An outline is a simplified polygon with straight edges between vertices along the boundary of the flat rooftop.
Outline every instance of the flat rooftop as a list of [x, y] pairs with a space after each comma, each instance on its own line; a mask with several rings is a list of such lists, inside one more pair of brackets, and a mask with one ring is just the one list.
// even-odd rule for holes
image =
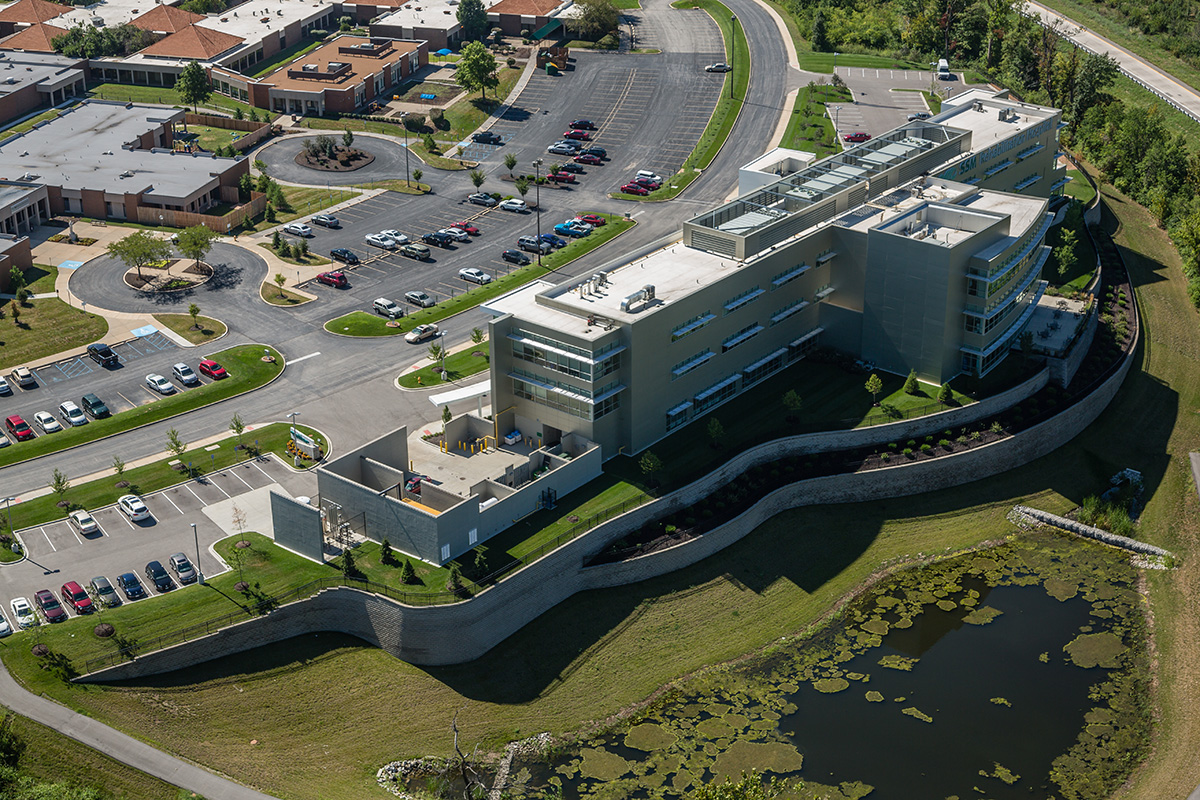
[[139, 137], [163, 124], [183, 119], [184, 110], [89, 100], [23, 134], [16, 134], [0, 142], [0, 180], [27, 180], [73, 189], [93, 189], [115, 194], [147, 192], [146, 200], [187, 198], [229, 167], [231, 159], [158, 150], [153, 151], [124, 149], [126, 145], [137, 142]]
[[83, 78], [82, 71], [74, 67], [80, 60], [47, 53], [5, 51], [0, 53], [0, 98], [32, 85], [44, 84], [52, 88], [59, 88], [59, 84], [64, 81], [69, 82]]
[[279, 34], [289, 25], [323, 16], [332, 6], [319, 0], [250, 0], [220, 13], [207, 15], [206, 19], [195, 24], [239, 37], [249, 44], [257, 44], [269, 33]]
[[[375, 74], [404, 56], [418, 49], [419, 42], [352, 36], [340, 36], [264, 77], [260, 81], [286, 90], [319, 92], [327, 88], [343, 88], [356, 85], [370, 75]], [[349, 65], [345, 68], [330, 70], [331, 65]], [[314, 68], [309, 75], [303, 75], [310, 67]]]
[[102, 19], [105, 27], [113, 27], [131, 22], [135, 18], [153, 9], [157, 4], [157, 0], [101, 0], [86, 6], [77, 6], [57, 18], [53, 24], [69, 27], [82, 26], [93, 27], [93, 17]]
[[[381, 16], [374, 24], [407, 27], [420, 27], [441, 30], [449, 30], [458, 24], [457, 16], [458, 0], [411, 0], [407, 3]], [[501, 0], [483, 0], [484, 8], [489, 9]], [[365, 5], [373, 4], [368, 0], [363, 0]]]
[[[931, 121], [959, 130], [971, 132], [971, 153], [978, 153], [997, 143], [1038, 124], [1053, 118], [1056, 110], [995, 97], [972, 97], [968, 101], [956, 104], [933, 117]], [[1009, 109], [1012, 113], [1004, 114]]]

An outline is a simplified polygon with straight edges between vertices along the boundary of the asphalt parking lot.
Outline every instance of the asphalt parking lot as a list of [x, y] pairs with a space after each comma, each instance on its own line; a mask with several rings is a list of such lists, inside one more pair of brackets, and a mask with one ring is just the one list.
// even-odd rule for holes
[[934, 73], [924, 71], [839, 67], [837, 71], [854, 95], [855, 103], [829, 104], [829, 114], [834, 120], [839, 136], [856, 131], [865, 131], [874, 137], [906, 122], [908, 113], [930, 111], [920, 91], [930, 91], [932, 87], [942, 95], [959, 93], [966, 88], [957, 75], [953, 81], [936, 81]]
[[[79, 404], [83, 394], [93, 393], [99, 396], [114, 414], [154, 401], [162, 396], [148, 387], [145, 382], [146, 375], [157, 372], [171, 380], [171, 365], [182, 361], [195, 368], [202, 355], [198, 350], [185, 351], [160, 331], [149, 326], [139, 330], [140, 336], [111, 346], [119, 359], [118, 367], [105, 368], [84, 354], [48, 364], [30, 367], [38, 383], [35, 387], [21, 388], [7, 375], [12, 394], [0, 397], [0, 418], [18, 414], [40, 435], [56, 435], [43, 433], [33, 422], [34, 413], [48, 411], [67, 428], [58, 411], [58, 405], [68, 400]], [[189, 391], [212, 381], [198, 373], [201, 383], [186, 387], [172, 380], [177, 392]], [[21, 445], [9, 436], [15, 447]]]
[[[100, 528], [100, 533], [83, 536], [64, 520], [18, 530], [17, 534], [26, 549], [27, 559], [0, 568], [0, 603], [4, 614], [15, 627], [9, 602], [15, 597], [24, 597], [32, 603], [36, 590], [48, 589], [58, 595], [59, 586], [72, 579], [85, 587], [94, 576], [103, 575], [115, 584], [116, 576], [130, 571], [138, 576], [149, 598], [159, 594], [147, 580], [143, 569], [153, 559], [165, 564], [172, 553], [183, 552], [195, 563], [197, 549], [190, 524], [195, 523], [201, 551], [200, 564], [202, 573], [209, 578], [228, 569], [210, 549], [212, 544], [228, 535], [233, 526], [229, 505], [242, 494], [276, 484], [295, 494], [315, 492], [315, 477], [308, 473], [294, 473], [270, 457], [245, 462], [156, 493], [142, 496], [153, 517], [133, 523], [114, 506], [90, 510]], [[216, 510], [220, 525], [204, 512]], [[72, 617], [75, 613], [64, 606]]]

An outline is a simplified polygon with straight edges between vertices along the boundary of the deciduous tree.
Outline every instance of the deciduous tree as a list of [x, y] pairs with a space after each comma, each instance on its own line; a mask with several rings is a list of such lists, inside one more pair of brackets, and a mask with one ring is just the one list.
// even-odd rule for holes
[[136, 269], [140, 278], [142, 267], [150, 263], [167, 260], [171, 254], [171, 243], [157, 237], [145, 230], [138, 230], [121, 239], [110, 243], [107, 247], [108, 255], [124, 263], [127, 267]]
[[192, 104], [195, 112], [199, 103], [207, 102], [212, 93], [212, 88], [206, 71], [198, 61], [192, 61], [182, 70], [175, 85], [184, 104]]
[[866, 389], [872, 396], [874, 404], [878, 394], [883, 388], [882, 380], [880, 379], [878, 375], [873, 373], [866, 381], [865, 386]]
[[497, 69], [498, 65], [492, 53], [480, 42], [468, 42], [463, 45], [455, 74], [455, 81], [468, 92], [481, 91], [481, 99], [486, 100], [486, 91], [498, 85]]
[[464, 39], [477, 42], [486, 35], [488, 28], [487, 12], [481, 0], [463, 0], [459, 4], [456, 14], [457, 19], [462, 29]]

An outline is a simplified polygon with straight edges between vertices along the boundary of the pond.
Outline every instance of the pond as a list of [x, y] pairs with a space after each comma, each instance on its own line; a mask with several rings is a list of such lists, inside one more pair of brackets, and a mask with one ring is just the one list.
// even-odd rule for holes
[[1142, 757], [1149, 738], [1147, 663], [1135, 570], [1120, 551], [1035, 531], [996, 548], [905, 571], [876, 586], [845, 610], [838, 622], [813, 639], [788, 642], [737, 666], [713, 671], [615, 729], [583, 740], [553, 758], [530, 758], [512, 765], [513, 780], [568, 798], [670, 797], [750, 770], [805, 781], [795, 797], [928, 799], [953, 798], [1106, 797]]

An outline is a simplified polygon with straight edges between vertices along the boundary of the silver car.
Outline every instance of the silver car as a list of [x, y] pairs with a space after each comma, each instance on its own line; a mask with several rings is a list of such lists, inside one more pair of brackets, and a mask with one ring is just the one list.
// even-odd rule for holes
[[175, 393], [175, 387], [162, 375], [155, 373], [146, 375], [145, 382], [149, 388], [160, 394], [167, 395]]
[[86, 510], [81, 509], [71, 512], [68, 518], [69, 523], [80, 533], [87, 535], [96, 533], [100, 531], [98, 524], [92, 516]]
[[176, 576], [180, 584], [188, 584], [197, 581], [197, 574], [186, 555], [180, 552], [172, 555], [169, 559], [169, 568]]

